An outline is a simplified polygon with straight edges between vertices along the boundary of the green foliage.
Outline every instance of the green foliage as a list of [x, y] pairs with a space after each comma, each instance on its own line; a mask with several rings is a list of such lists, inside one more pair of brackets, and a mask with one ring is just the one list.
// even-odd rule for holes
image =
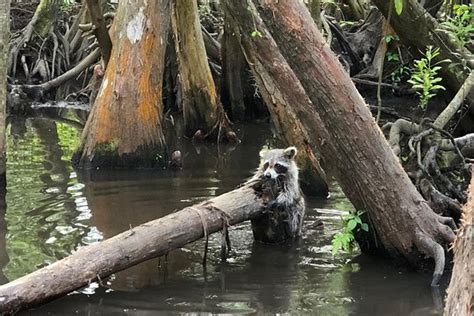
[[259, 15], [258, 14], [258, 13], [252, 6], [248, 5], [247, 7], [247, 11], [249, 11], [252, 16], [252, 18], [254, 26], [254, 30], [250, 34], [252, 38], [261, 37], [262, 37], [262, 33], [257, 29], [255, 20], [255, 16]]
[[394, 5], [396, 13], [399, 15], [402, 13], [403, 7], [403, 0], [394, 0]]
[[442, 78], [438, 76], [438, 72], [441, 68], [440, 64], [451, 61], [447, 59], [436, 62], [433, 61], [440, 55], [439, 48], [432, 49], [434, 48], [432, 46], [428, 46], [423, 58], [419, 60], [415, 60], [415, 65], [411, 77], [408, 81], [417, 92], [420, 97], [420, 102], [419, 106], [423, 109], [425, 109], [430, 100], [435, 96], [438, 90], [446, 90], [443, 86], [439, 84], [442, 80]]
[[333, 237], [332, 242], [332, 252], [334, 256], [338, 251], [342, 251], [351, 252], [355, 249], [355, 243], [354, 232], [361, 229], [367, 232], [369, 228], [367, 224], [362, 222], [361, 215], [365, 212], [361, 211], [356, 211], [355, 213], [351, 213], [342, 217], [345, 226], [343, 231], [338, 233]]
[[255, 29], [255, 30], [251, 32], [251, 37], [262, 37], [262, 36], [261, 32]]
[[394, 52], [387, 52], [387, 59], [389, 62], [392, 61], [396, 62], [400, 61], [400, 59], [398, 53]]
[[441, 23], [455, 38], [458, 43], [463, 47], [469, 42], [471, 41], [474, 33], [474, 25], [472, 22], [474, 18], [474, 6], [471, 4], [468, 5], [464, 4], [457, 4], [453, 6], [454, 10], [454, 17], [450, 17], [448, 16], [446, 21]]
[[393, 41], [398, 41], [399, 39], [398, 35], [388, 34], [384, 37], [384, 39], [387, 44], [392, 42]]
[[403, 82], [405, 82], [407, 78], [410, 78], [411, 74], [411, 70], [409, 66], [405, 65], [401, 65], [401, 66], [391, 73], [390, 76], [391, 82], [396, 85], [398, 85]]

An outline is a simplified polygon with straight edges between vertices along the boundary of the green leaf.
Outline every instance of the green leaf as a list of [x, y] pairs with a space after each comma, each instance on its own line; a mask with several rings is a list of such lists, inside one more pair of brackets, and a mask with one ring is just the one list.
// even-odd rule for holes
[[357, 226], [357, 222], [356, 221], [352, 219], [353, 220], [351, 220], [347, 223], [347, 227], [350, 231], [355, 230], [353, 229]]
[[367, 223], [362, 223], [361, 225], [361, 229], [367, 232], [368, 232], [369, 228]]
[[255, 38], [256, 37], [262, 37], [262, 35], [260, 31], [256, 30], [254, 30], [253, 32], [252, 30], [251, 37]]
[[398, 15], [401, 15], [403, 8], [403, 0], [395, 0], [394, 2], [395, 10]]

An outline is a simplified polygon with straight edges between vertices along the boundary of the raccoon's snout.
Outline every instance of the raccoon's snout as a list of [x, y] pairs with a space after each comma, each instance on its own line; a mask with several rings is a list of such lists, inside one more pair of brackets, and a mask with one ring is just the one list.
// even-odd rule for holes
[[275, 179], [279, 176], [278, 175], [275, 171], [271, 169], [267, 169], [264, 173], [264, 177], [268, 179]]

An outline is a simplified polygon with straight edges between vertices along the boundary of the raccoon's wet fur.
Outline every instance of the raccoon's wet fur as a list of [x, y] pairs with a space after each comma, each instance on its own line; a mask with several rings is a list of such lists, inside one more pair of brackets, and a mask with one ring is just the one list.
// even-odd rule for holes
[[289, 147], [285, 149], [262, 150], [260, 153], [260, 164], [255, 174], [247, 183], [251, 183], [256, 191], [261, 197], [266, 205], [266, 212], [261, 216], [251, 221], [255, 240], [272, 243], [284, 242], [289, 239], [294, 239], [300, 236], [305, 209], [305, 204], [303, 196], [299, 186], [298, 175], [298, 169], [294, 159], [298, 150], [294, 147]]

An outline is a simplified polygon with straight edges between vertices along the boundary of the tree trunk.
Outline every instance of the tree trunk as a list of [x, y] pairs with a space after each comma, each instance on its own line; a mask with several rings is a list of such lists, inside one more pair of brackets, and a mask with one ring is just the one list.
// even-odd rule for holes
[[222, 37], [221, 53], [222, 67], [222, 99], [224, 103], [230, 111], [232, 120], [237, 121], [243, 120], [245, 116], [245, 112], [244, 94], [242, 84], [242, 73], [245, 67], [245, 59], [241, 50], [238, 38], [240, 37], [238, 30], [230, 25], [229, 17], [229, 13], [224, 10], [224, 33]]
[[101, 6], [98, 0], [86, 0], [92, 22], [94, 26], [93, 32], [99, 44], [101, 52], [105, 67], [106, 69], [110, 56], [112, 47], [112, 43], [106, 25], [103, 15]]
[[101, 88], [82, 134], [81, 145], [73, 160], [80, 167], [92, 168], [99, 167], [151, 167], [162, 164], [166, 155], [165, 141], [162, 129], [162, 86], [164, 67], [164, 59], [169, 26], [170, 0], [152, 1], [139, 0], [132, 3], [119, 2], [115, 20], [117, 30], [111, 57]]
[[226, 224], [233, 225], [258, 216], [263, 208], [263, 200], [257, 196], [258, 192], [249, 186], [245, 186], [199, 204], [189, 207], [156, 220], [138, 226], [102, 242], [88, 246], [79, 248], [75, 253], [59, 261], [5, 285], [0, 286], [0, 313], [12, 313], [35, 306], [64, 295], [91, 282], [100, 280], [114, 273], [132, 266], [149, 259], [164, 255], [171, 251], [222, 229]]
[[197, 4], [196, 0], [178, 0], [173, 3], [172, 26], [175, 38], [175, 44], [180, 75], [179, 74], [182, 107], [185, 127], [185, 132], [187, 136], [192, 136], [200, 130], [203, 135], [210, 133], [216, 129], [220, 121], [223, 117], [223, 111], [222, 106], [218, 101], [217, 93], [209, 66], [197, 10]]
[[463, 212], [462, 226], [458, 234], [454, 244], [454, 265], [451, 279], [449, 287], [447, 291], [446, 306], [445, 305], [444, 315], [468, 316], [473, 315], [474, 309], [474, 299], [473, 295], [474, 291], [473, 285], [474, 279], [474, 251], [473, 247], [474, 243], [474, 231], [473, 227], [474, 205], [474, 168], [470, 186], [468, 201], [464, 207]]
[[[226, 1], [237, 17], [245, 42], [262, 42], [266, 50], [275, 50], [277, 45], [311, 101], [311, 106], [293, 103], [293, 111], [304, 128], [313, 144], [317, 144], [318, 151], [312, 151], [320, 158], [322, 166], [332, 171], [345, 193], [359, 210], [366, 210], [373, 228], [370, 234], [377, 234], [379, 238], [379, 247], [395, 258], [403, 258], [415, 266], [420, 266], [422, 253], [434, 258], [436, 264], [433, 281], [435, 285], [444, 269], [444, 251], [442, 245], [446, 245], [454, 239], [454, 232], [444, 224], [453, 219], [443, 218], [432, 211], [413, 185], [397, 159], [371, 115], [369, 109], [334, 54], [325, 43], [321, 34], [317, 29], [304, 5], [296, 1], [257, 1], [244, 3], [234, 0]], [[264, 36], [260, 38], [250, 38], [249, 34], [256, 27]], [[274, 62], [275, 72], [281, 70], [281, 64]], [[261, 49], [257, 52], [263, 56], [265, 52]]]
[[[448, 34], [440, 30], [441, 28], [436, 19], [426, 12], [422, 5], [416, 0], [407, 0], [403, 2], [403, 10], [401, 15], [396, 14], [392, 14], [390, 24], [403, 41], [409, 45], [416, 47], [419, 50], [424, 52], [429, 44], [440, 49], [440, 55], [437, 60], [450, 59], [451, 62], [442, 64], [442, 68], [440, 72], [444, 79], [441, 84], [451, 88], [455, 92], [459, 90], [469, 74], [469, 71], [463, 65], [467, 62], [468, 67], [474, 68], [473, 56], [467, 49], [463, 48], [447, 35]], [[373, 2], [383, 14], [387, 17], [390, 5], [393, 1], [381, 0], [374, 0]]]
[[0, 190], [3, 191], [6, 185], [6, 113], [7, 89], [7, 75], [8, 71], [7, 60], [10, 35], [9, 27], [10, 23], [10, 0], [5, 0], [0, 9], [0, 81]]
[[[327, 196], [328, 192], [328, 187], [326, 183], [326, 175], [313, 152], [317, 146], [308, 134], [308, 130], [301, 124], [293, 110], [300, 108], [311, 107], [311, 103], [300, 83], [274, 43], [263, 38], [256, 39], [251, 37], [252, 30], [243, 27], [241, 31], [248, 32], [239, 36], [241, 40], [240, 44], [244, 50], [247, 61], [251, 69], [262, 97], [269, 111], [279, 139], [289, 146], [295, 146], [304, 153], [296, 156], [297, 161], [300, 171], [300, 181], [303, 191], [312, 195]], [[245, 21], [237, 20], [238, 16], [231, 9], [226, 7], [227, 20], [231, 33], [240, 34], [239, 26]]]

